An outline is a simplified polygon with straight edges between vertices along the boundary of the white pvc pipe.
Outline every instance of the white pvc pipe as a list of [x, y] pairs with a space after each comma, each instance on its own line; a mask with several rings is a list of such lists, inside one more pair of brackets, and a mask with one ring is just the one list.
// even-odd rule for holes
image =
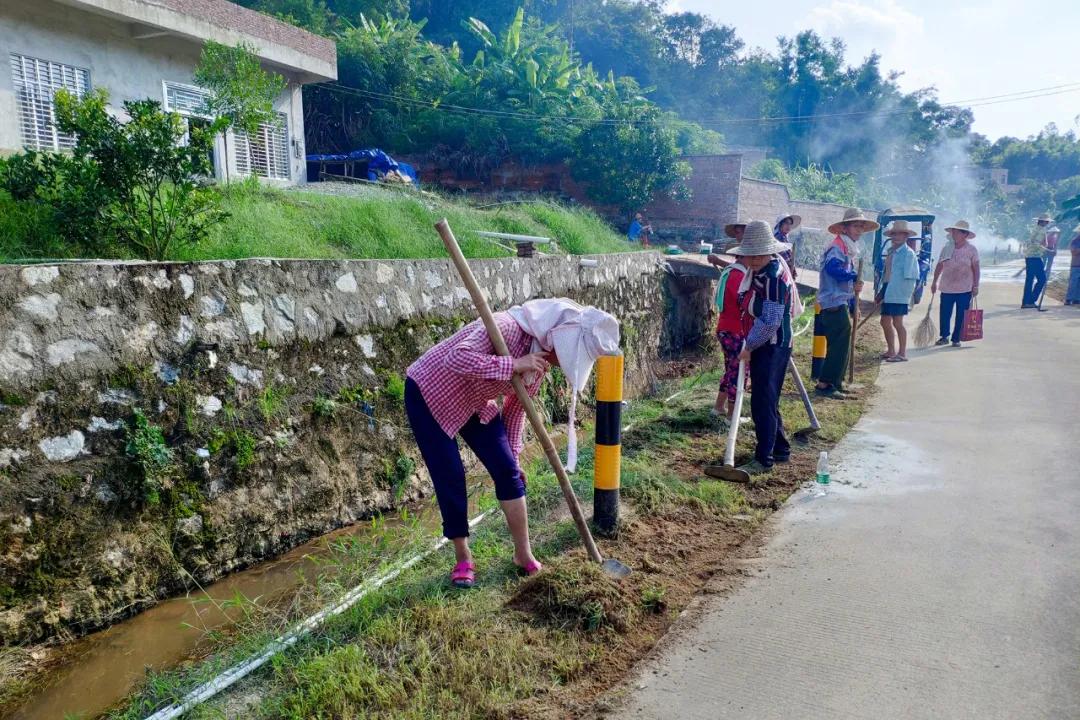
[[598, 260], [590, 258], [581, 258], [579, 262], [581, 267], [597, 267], [599, 263], [598, 264]]
[[[293, 626], [288, 632], [269, 643], [259, 652], [188, 693], [181, 701], [164, 708], [147, 717], [146, 720], [173, 720], [219, 693], [264, 665], [276, 655], [295, 644], [329, 618], [339, 615], [347, 610], [368, 594], [381, 587], [438, 550], [449, 541], [445, 538], [441, 538], [428, 549], [419, 553], [387, 573], [362, 583], [348, 592], [335, 603]], [[476, 527], [491, 511], [485, 511], [469, 522], [470, 527]]]
[[485, 231], [477, 231], [478, 236], [510, 240], [517, 242], [528, 242], [542, 244], [552, 243], [550, 238], [545, 237], [522, 235]]

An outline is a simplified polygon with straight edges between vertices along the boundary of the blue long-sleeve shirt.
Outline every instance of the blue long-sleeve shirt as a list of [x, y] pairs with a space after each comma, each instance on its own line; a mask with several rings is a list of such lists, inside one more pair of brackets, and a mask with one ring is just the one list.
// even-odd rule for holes
[[818, 296], [818, 302], [823, 310], [851, 304], [854, 300], [854, 281], [859, 278], [851, 260], [837, 245], [833, 244], [823, 253], [819, 280], [820, 286]]

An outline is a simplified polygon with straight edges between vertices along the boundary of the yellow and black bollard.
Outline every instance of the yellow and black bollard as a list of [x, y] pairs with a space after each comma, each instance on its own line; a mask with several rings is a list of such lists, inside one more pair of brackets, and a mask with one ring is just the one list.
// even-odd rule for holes
[[594, 473], [594, 523], [600, 534], [613, 535], [617, 531], [620, 496], [621, 456], [621, 412], [623, 396], [623, 380], [624, 358], [620, 355], [599, 357], [597, 361], [595, 454]]
[[827, 349], [827, 342], [824, 333], [824, 329], [821, 322], [821, 308], [820, 304], [815, 303], [815, 311], [813, 333], [811, 379], [819, 379], [821, 369], [825, 361]]

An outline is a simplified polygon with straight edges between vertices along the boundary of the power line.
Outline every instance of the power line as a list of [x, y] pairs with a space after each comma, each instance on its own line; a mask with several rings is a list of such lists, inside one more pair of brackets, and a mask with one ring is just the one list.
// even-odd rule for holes
[[[581, 123], [619, 125], [646, 124], [666, 124], [666, 120], [623, 120], [615, 118], [594, 118], [578, 116], [548, 116], [532, 113], [471, 107], [414, 98], [328, 83], [315, 86], [331, 92], [359, 97], [366, 99], [409, 104], [419, 107], [462, 115], [483, 116], [540, 122]], [[891, 110], [869, 110], [805, 115], [777, 116], [753, 118], [735, 118], [692, 121], [703, 126], [749, 123], [800, 122], [813, 122], [830, 119], [866, 116], [886, 117], [909, 114], [919, 108]], [[996, 95], [939, 103], [942, 107], [959, 106], [969, 108], [1036, 99], [1080, 91], [1079, 82]]]

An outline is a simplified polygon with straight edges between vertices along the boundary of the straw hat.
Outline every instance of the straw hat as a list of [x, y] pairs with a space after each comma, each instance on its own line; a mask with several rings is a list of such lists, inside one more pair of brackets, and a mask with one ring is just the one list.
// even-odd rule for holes
[[884, 235], [889, 236], [903, 234], [908, 237], [912, 237], [918, 234], [918, 232], [910, 228], [906, 220], [896, 220], [884, 231]]
[[845, 212], [842, 220], [833, 224], [828, 227], [829, 232], [835, 234], [840, 234], [845, 223], [857, 223], [863, 228], [859, 234], [864, 234], [876, 230], [881, 226], [875, 221], [866, 217], [860, 209], [855, 208], [851, 208], [845, 211]]
[[781, 242], [775, 239], [769, 226], [764, 221], [751, 221], [746, 227], [742, 241], [738, 247], [732, 248], [729, 252], [734, 255], [747, 256], [761, 256], [777, 254], [792, 249], [790, 244]]
[[777, 219], [774, 225], [774, 228], [778, 228], [782, 221], [789, 218], [792, 222], [791, 231], [799, 227], [801, 223], [801, 216], [797, 214], [782, 214]]
[[964, 220], [959, 220], [953, 225], [945, 228], [946, 231], [957, 230], [966, 233], [968, 238], [974, 238], [977, 234], [970, 230], [970, 226], [968, 222]]
[[735, 230], [740, 227], [745, 228], [749, 221], [745, 222], [737, 222], [724, 225], [724, 232], [727, 237], [735, 237]]
[[1038, 217], [1034, 219], [1038, 222], [1040, 221], [1053, 222], [1053, 216], [1045, 211]]

